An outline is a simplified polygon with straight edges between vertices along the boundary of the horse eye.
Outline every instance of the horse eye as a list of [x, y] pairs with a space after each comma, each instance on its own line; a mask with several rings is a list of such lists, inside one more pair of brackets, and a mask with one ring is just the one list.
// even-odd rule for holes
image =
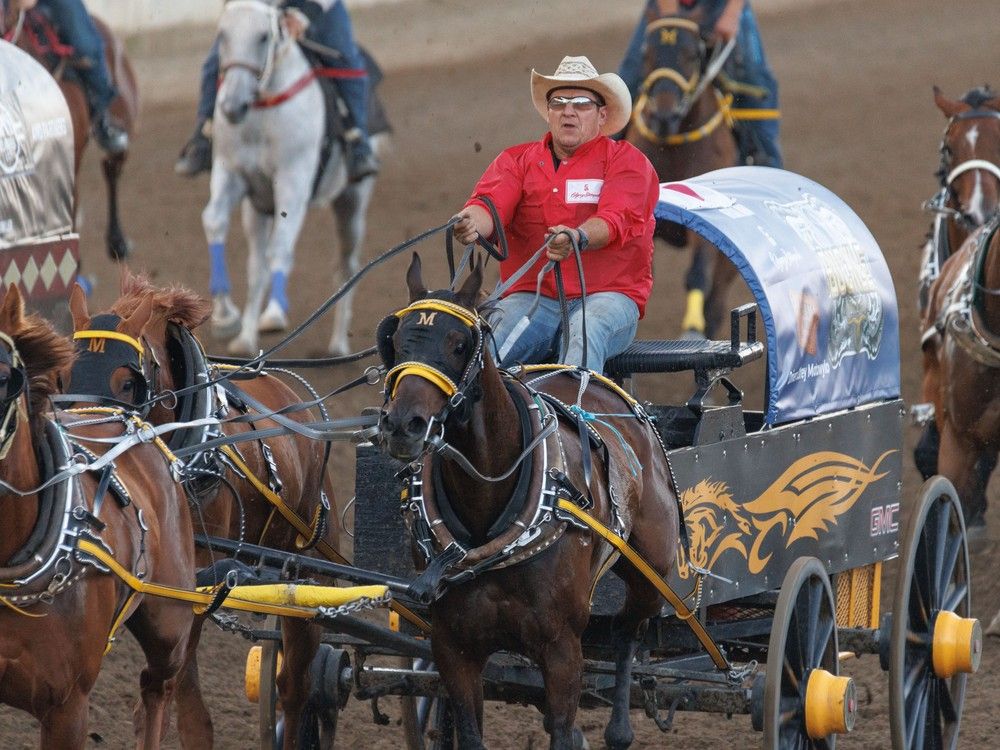
[[268, 42], [269, 36], [267, 33], [260, 33], [258, 40], [258, 44], [261, 46], [265, 46]]
[[466, 353], [468, 347], [467, 342], [463, 341], [455, 345], [454, 352], [457, 356]]

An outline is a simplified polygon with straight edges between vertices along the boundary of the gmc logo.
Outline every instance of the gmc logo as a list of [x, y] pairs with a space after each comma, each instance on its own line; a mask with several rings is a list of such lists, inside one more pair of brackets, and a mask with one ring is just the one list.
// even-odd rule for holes
[[870, 528], [870, 535], [873, 537], [897, 532], [899, 526], [897, 518], [900, 506], [899, 502], [882, 506], [876, 506], [871, 509]]

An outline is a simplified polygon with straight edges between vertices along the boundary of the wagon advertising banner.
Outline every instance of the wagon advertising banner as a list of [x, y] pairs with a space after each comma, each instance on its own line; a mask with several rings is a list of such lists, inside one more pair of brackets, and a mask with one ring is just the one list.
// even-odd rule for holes
[[758, 303], [767, 339], [769, 396], [765, 420], [771, 425], [899, 396], [899, 339], [896, 300], [889, 270], [877, 243], [867, 227], [845, 203], [821, 185], [791, 172], [763, 167], [733, 167], [680, 182], [662, 184], [655, 217], [683, 224], [717, 246], [736, 266]]
[[73, 132], [68, 107], [57, 84], [43, 67], [26, 54], [9, 43], [0, 41], [0, 249], [26, 244], [33, 240], [52, 239], [72, 230], [73, 190]]

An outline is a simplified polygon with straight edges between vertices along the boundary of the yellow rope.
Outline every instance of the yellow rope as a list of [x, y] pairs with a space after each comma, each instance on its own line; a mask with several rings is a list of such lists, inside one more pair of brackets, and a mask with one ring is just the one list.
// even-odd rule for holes
[[[638, 404], [637, 400], [620, 386], [612, 380], [600, 373], [592, 371], [590, 373], [590, 379], [599, 382], [607, 388], [613, 391], [628, 403], [629, 405], [634, 406]], [[569, 370], [575, 370], [576, 366], [560, 364], [534, 364], [532, 365], [521, 365], [520, 372], [528, 373], [546, 371]]]
[[637, 570], [652, 584], [674, 609], [679, 619], [685, 621], [706, 650], [716, 667], [721, 670], [728, 670], [730, 666], [728, 661], [703, 625], [683, 601], [651, 565], [634, 549], [602, 523], [566, 499], [559, 499], [558, 504], [559, 508], [571, 514], [582, 521], [596, 533], [611, 544], [634, 565]]

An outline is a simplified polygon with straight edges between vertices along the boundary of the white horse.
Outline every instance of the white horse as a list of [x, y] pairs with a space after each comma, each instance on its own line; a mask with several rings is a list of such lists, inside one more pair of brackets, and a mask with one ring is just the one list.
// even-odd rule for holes
[[[215, 108], [210, 199], [201, 216], [212, 259], [210, 283], [214, 306], [212, 321], [214, 334], [223, 339], [235, 335], [227, 347], [231, 354], [254, 354], [258, 349], [258, 333], [284, 330], [288, 325], [285, 290], [292, 269], [295, 244], [309, 205], [332, 204], [337, 221], [341, 253], [339, 267], [335, 268], [332, 291], [357, 271], [367, 212], [374, 184], [374, 175], [352, 184], [348, 181], [343, 143], [335, 142], [313, 195], [325, 130], [323, 93], [300, 46], [287, 34], [282, 11], [261, 0], [229, 0], [218, 23], [221, 81]], [[232, 209], [242, 200], [242, 223], [249, 248], [247, 264], [248, 293], [242, 316], [230, 297], [224, 250]], [[328, 351], [332, 354], [347, 353], [353, 291], [337, 303]], [[382, 135], [371, 139], [377, 153]], [[263, 301], [270, 287], [270, 297], [265, 310]]]

